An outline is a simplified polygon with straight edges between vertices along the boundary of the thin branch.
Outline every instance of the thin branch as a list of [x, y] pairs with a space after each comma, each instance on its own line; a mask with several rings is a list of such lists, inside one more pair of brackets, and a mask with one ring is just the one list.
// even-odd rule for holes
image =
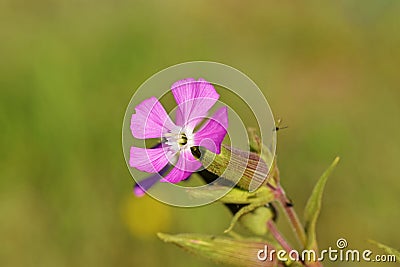
[[272, 221], [274, 220], [269, 220], [267, 223], [267, 227], [269, 231], [274, 237], [276, 240], [288, 254], [293, 250], [286, 240], [277, 228], [276, 224]]
[[280, 203], [286, 215], [299, 242], [302, 246], [304, 248], [306, 247], [306, 243], [307, 241], [305, 232], [304, 228], [297, 215], [297, 214], [294, 209], [292, 203], [287, 197], [283, 189], [280, 185], [278, 185], [275, 192], [277, 201]]

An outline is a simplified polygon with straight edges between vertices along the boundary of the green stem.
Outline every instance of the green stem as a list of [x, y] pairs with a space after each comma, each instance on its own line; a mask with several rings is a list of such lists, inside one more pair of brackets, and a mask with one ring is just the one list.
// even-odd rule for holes
[[[278, 186], [275, 189], [276, 198], [282, 207], [292, 227], [292, 229], [299, 242], [302, 246], [304, 248], [305, 248], [307, 243], [307, 239], [304, 228], [297, 215], [297, 214], [294, 209], [292, 203], [287, 197], [283, 189], [278, 182]], [[317, 261], [318, 262], [309, 262], [305, 263], [305, 266], [310, 267], [323, 267], [322, 263]]]
[[281, 233], [280, 233], [275, 224], [272, 220], [269, 220], [267, 223], [267, 227], [269, 231], [274, 237], [275, 239], [288, 254], [292, 251], [292, 248], [285, 239]]
[[307, 241], [305, 232], [304, 228], [297, 215], [297, 214], [294, 209], [292, 203], [287, 197], [282, 187], [278, 184], [277, 188], [275, 190], [276, 196], [278, 201], [281, 205], [292, 227], [292, 229], [296, 236], [299, 242], [302, 246], [304, 248], [306, 247]]

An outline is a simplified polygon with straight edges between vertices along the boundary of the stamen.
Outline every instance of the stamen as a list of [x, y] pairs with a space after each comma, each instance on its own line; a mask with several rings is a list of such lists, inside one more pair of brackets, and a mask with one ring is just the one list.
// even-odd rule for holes
[[188, 138], [184, 132], [168, 132], [170, 133], [165, 133], [162, 139], [162, 142], [167, 144], [171, 146], [175, 146], [176, 145], [181, 146], [185, 146], [188, 142]]

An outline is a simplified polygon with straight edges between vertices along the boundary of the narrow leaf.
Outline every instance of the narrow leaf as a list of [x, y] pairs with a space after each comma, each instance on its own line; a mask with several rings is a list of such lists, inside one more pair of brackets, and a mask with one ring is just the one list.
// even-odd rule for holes
[[382, 249], [387, 253], [391, 255], [394, 255], [400, 262], [400, 252], [397, 250], [388, 246], [373, 240], [369, 240], [370, 243], [373, 244]]
[[[174, 235], [158, 233], [158, 237], [165, 242], [174, 244], [193, 254], [220, 264], [225, 264], [229, 266], [248, 267], [268, 267], [277, 266], [277, 260], [275, 254], [272, 259], [269, 258], [271, 250], [276, 250], [274, 246], [264, 241], [244, 239], [238, 240], [229, 237], [221, 236], [216, 236], [200, 234], [180, 234]], [[259, 260], [258, 256], [267, 257], [263, 260]]]
[[328, 178], [340, 160], [337, 156], [331, 165], [323, 174], [315, 186], [309, 199], [308, 200], [305, 210], [305, 228], [307, 239], [306, 249], [310, 249], [317, 250], [316, 231], [316, 224], [321, 208], [323, 191]]
[[[243, 190], [239, 188], [232, 188], [224, 186], [216, 185], [211, 184], [206, 186], [188, 190], [188, 194], [192, 197], [198, 199], [215, 199], [220, 198], [217, 200], [223, 203], [241, 204], [262, 203], [263, 205], [273, 201], [275, 196], [271, 189], [264, 187], [258, 188], [255, 192], [250, 192]], [[223, 197], [220, 196], [223, 195]]]

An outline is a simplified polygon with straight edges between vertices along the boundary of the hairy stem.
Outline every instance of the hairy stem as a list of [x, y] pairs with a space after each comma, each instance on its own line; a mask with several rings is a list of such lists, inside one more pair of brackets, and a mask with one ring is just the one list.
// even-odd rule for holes
[[267, 223], [267, 227], [269, 231], [273, 236], [275, 239], [282, 247], [288, 254], [292, 251], [292, 247], [290, 246], [286, 240], [282, 235], [278, 229], [276, 225], [273, 221], [274, 220], [269, 220]]
[[[293, 231], [299, 242], [304, 249], [307, 243], [307, 239], [304, 228], [297, 215], [294, 209], [291, 201], [289, 200], [280, 184], [278, 182], [278, 186], [274, 190], [276, 197], [277, 201], [279, 202], [283, 209], [289, 221]], [[321, 267], [323, 266], [321, 262], [315, 261], [317, 262], [309, 262], [305, 263], [305, 266], [310, 267]], [[287, 249], [281, 244], [285, 250]], [[275, 237], [279, 243], [280, 241]]]
[[294, 209], [292, 203], [287, 197], [282, 187], [278, 184], [278, 185], [275, 189], [276, 198], [281, 205], [286, 215], [299, 242], [302, 246], [304, 249], [306, 246], [306, 242], [307, 242], [304, 228], [297, 215], [297, 214]]

